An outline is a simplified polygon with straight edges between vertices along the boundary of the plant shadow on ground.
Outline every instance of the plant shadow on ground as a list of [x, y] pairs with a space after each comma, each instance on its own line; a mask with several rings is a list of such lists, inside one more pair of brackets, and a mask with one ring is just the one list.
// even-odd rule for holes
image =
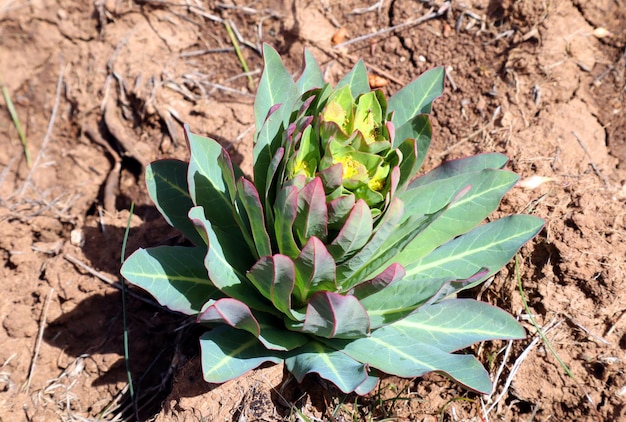
[[[161, 307], [146, 294], [138, 289], [129, 289], [126, 298], [126, 328], [129, 339], [129, 363], [133, 381], [135, 402], [140, 411], [133, 416], [133, 407], [128, 389], [120, 400], [121, 406], [126, 408], [122, 415], [145, 419], [159, 412], [162, 399], [170, 392], [172, 375], [176, 369], [175, 360], [185, 359], [185, 355], [197, 353], [197, 339], [199, 335], [197, 328], [187, 317], [169, 311]], [[98, 369], [96, 376], [91, 383], [92, 388], [106, 385], [125, 384], [128, 380], [126, 369], [124, 345], [124, 309], [121, 291], [112, 291], [107, 293], [88, 296], [80, 302], [69, 312], [49, 322], [43, 337], [44, 341], [77, 359], [98, 355], [107, 356], [108, 365]], [[119, 274], [121, 247], [126, 228], [106, 224], [100, 227], [83, 227], [86, 243], [82, 250], [89, 266], [102, 274]], [[165, 243], [178, 242], [179, 238], [175, 232], [167, 230], [165, 223], [152, 221], [131, 229], [128, 242], [130, 252], [141, 246], [147, 246], [155, 243], [157, 237], [166, 236]], [[153, 220], [154, 207], [138, 207], [138, 213], [146, 220]], [[108, 248], [103, 245], [113, 245], [118, 248]], [[114, 281], [122, 281], [119, 276]]]

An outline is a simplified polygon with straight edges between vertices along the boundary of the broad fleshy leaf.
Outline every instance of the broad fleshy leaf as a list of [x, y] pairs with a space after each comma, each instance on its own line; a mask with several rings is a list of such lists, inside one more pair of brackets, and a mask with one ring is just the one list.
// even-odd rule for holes
[[418, 278], [394, 280], [384, 287], [375, 292], [364, 297], [360, 297], [360, 302], [366, 309], [373, 329], [392, 323], [408, 316], [424, 305], [444, 297], [447, 291], [445, 287], [454, 282], [458, 285], [467, 285], [481, 279], [489, 270], [482, 269], [475, 274], [465, 280], [447, 279], [446, 278], [422, 280]]
[[447, 352], [459, 350], [481, 341], [499, 339], [520, 339], [526, 337], [526, 332], [522, 327], [512, 316], [500, 309], [485, 303], [470, 299], [449, 299], [430, 306], [422, 307], [416, 312], [401, 320], [395, 322], [390, 326], [410, 337], [418, 339]]
[[313, 88], [321, 88], [324, 84], [324, 79], [320, 68], [317, 62], [311, 53], [306, 48], [304, 51], [304, 69], [300, 77], [297, 82], [298, 90], [301, 94]]
[[[345, 393], [353, 392], [361, 385], [368, 381], [368, 376], [365, 367], [365, 365], [352, 359], [345, 354], [327, 347], [323, 344], [316, 341], [311, 341], [302, 347], [293, 351], [285, 360], [285, 364], [290, 372], [295, 376], [298, 382], [302, 382], [305, 376], [310, 373], [316, 373], [321, 377], [334, 383], [339, 389]], [[371, 390], [367, 390], [371, 383], [367, 383], [364, 387], [365, 393]]]
[[188, 163], [173, 159], [154, 161], [146, 167], [145, 176], [147, 189], [150, 196], [159, 211], [170, 225], [177, 228], [188, 239], [196, 245], [203, 245], [204, 241], [188, 217], [188, 212], [194, 205], [190, 195], [187, 179]]
[[234, 198], [235, 172], [228, 154], [216, 141], [192, 133], [187, 130], [185, 131], [191, 152], [191, 157], [188, 169], [188, 181], [190, 194], [195, 205], [204, 207], [205, 215], [211, 224], [223, 230], [233, 230], [232, 235], [241, 238], [241, 234], [234, 218], [232, 208], [232, 198]]
[[425, 174], [413, 180], [410, 184], [411, 189], [426, 185], [442, 179], [447, 179], [456, 176], [488, 169], [500, 169], [504, 167], [508, 161], [507, 157], [499, 153], [486, 153], [468, 157], [447, 161]]
[[285, 186], [278, 194], [274, 208], [275, 221], [274, 226], [274, 230], [276, 234], [276, 239], [279, 251], [293, 259], [297, 257], [300, 251], [294, 237], [293, 226], [297, 215], [298, 205], [298, 191], [296, 186]]
[[426, 114], [430, 113], [432, 101], [437, 98], [443, 93], [444, 85], [444, 70], [442, 66], [425, 72], [415, 80], [401, 89], [388, 100], [388, 111], [393, 112], [393, 116], [392, 120], [397, 129], [405, 123], [418, 114]]
[[390, 326], [386, 326], [372, 332], [371, 336], [349, 341], [326, 340], [326, 342], [332, 347], [342, 351], [357, 361], [364, 363], [385, 373], [407, 378], [420, 376], [433, 371], [446, 373], [460, 383], [469, 388], [485, 394], [491, 392], [492, 386], [488, 373], [473, 355], [451, 354], [436, 347], [412, 337]]
[[478, 227], [465, 234], [454, 239], [441, 246], [428, 255], [406, 266], [407, 277], [425, 280], [435, 278], [465, 279], [478, 272], [484, 267], [490, 268], [490, 272], [484, 276], [483, 280], [492, 275], [509, 261], [521, 246], [537, 234], [544, 224], [542, 219], [527, 215], [516, 215], [506, 217]]
[[268, 350], [251, 334], [245, 331], [235, 329], [226, 325], [222, 325], [203, 334], [200, 338], [202, 368], [204, 380], [211, 383], [222, 383], [240, 376], [266, 362], [280, 363], [283, 359], [282, 352]]
[[349, 86], [353, 98], [355, 98], [362, 94], [369, 92], [370, 88], [367, 74], [367, 70], [363, 61], [359, 60], [352, 70], [341, 79], [335, 87], [335, 91], [339, 91], [343, 86]]
[[[429, 214], [449, 204], [444, 213], [409, 244], [395, 258], [397, 262], [406, 265], [426, 255], [439, 245], [475, 227], [497, 208], [504, 194], [517, 182], [518, 178], [516, 174], [502, 170], [487, 169], [480, 171], [463, 174], [437, 180], [425, 185], [413, 187], [397, 195], [407, 204], [406, 214], [411, 215]], [[463, 197], [451, 203], [452, 199], [466, 186], [470, 187]]]
[[272, 308], [264, 302], [258, 293], [246, 278], [245, 273], [246, 269], [250, 267], [253, 261], [247, 250], [239, 244], [233, 243], [232, 237], [216, 228], [205, 218], [203, 207], [193, 207], [189, 213], [189, 218], [205, 232], [208, 248], [203, 261], [210, 279], [217, 288], [226, 295], [243, 302], [254, 309], [272, 312]]
[[218, 298], [222, 295], [210, 280], [204, 267], [202, 261], [206, 253], [206, 247], [159, 246], [155, 248], [139, 249], [126, 259], [121, 270], [122, 276], [153, 295], [161, 305], [178, 312], [191, 315], [199, 313], [205, 301], [211, 298]]

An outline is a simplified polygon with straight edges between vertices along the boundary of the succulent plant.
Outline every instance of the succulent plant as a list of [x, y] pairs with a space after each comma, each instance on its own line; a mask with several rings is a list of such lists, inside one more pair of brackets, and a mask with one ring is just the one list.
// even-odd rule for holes
[[188, 163], [170, 159], [153, 162], [145, 171], [150, 196], [168, 222], [181, 231], [194, 246], [163, 246], [138, 250], [123, 263], [122, 274], [127, 280], [151, 293], [163, 306], [194, 317], [208, 329], [200, 338], [203, 376], [206, 381], [218, 383], [233, 379], [266, 362], [282, 362], [299, 381], [312, 372], [334, 383], [342, 392], [368, 393], [376, 384], [380, 373], [413, 378], [434, 371], [442, 372], [468, 388], [485, 393], [492, 389], [489, 375], [474, 356], [455, 352], [482, 340], [522, 338], [526, 334], [514, 318], [496, 307], [471, 299], [457, 299], [457, 292], [477, 285], [496, 273], [544, 225], [541, 219], [526, 215], [513, 215], [481, 225], [519, 177], [503, 169], [507, 158], [492, 152], [446, 163], [416, 178], [431, 140], [430, 112], [433, 100], [443, 93], [444, 73], [441, 67], [428, 71], [387, 100], [381, 91], [369, 89], [366, 68], [361, 61], [334, 87], [324, 82], [320, 68], [307, 51], [303, 73], [295, 82], [272, 47], [264, 46], [264, 68], [255, 102], [254, 182], [245, 176], [216, 141], [185, 131], [192, 155]]

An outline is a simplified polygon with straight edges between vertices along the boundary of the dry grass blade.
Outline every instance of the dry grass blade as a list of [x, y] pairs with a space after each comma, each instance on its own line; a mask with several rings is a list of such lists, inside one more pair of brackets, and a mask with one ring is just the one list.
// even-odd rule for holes
[[35, 348], [29, 371], [27, 380], [23, 388], [27, 395], [29, 392], [31, 381], [34, 374], [36, 362], [38, 358], [42, 340], [45, 329], [47, 322], [47, 316], [50, 304], [51, 299], [54, 292], [54, 288], [51, 288], [46, 300], [42, 313], [40, 324], [39, 331]]
[[27, 166], [30, 168], [32, 164], [31, 158], [26, 137], [21, 125], [19, 118], [16, 111], [10, 95], [5, 85], [4, 85], [2, 77], [0, 75], [0, 87], [8, 110], [19, 137], [22, 143], [25, 159], [26, 157]]
[[250, 71], [247, 63], [243, 55], [240, 47], [232, 27], [232, 23], [225, 20], [224, 25], [226, 29], [233, 47], [244, 72], [248, 74], [248, 80], [251, 90], [254, 90], [254, 81], [251, 75], [250, 76]]
[[342, 43], [338, 44], [333, 47], [335, 49], [339, 49], [358, 42], [393, 32], [412, 26], [416, 26], [429, 20], [442, 16], [449, 8], [449, 3], [444, 3], [436, 12], [433, 8], [425, 15], [418, 18], [390, 27], [384, 29], [371, 34], [363, 35]]

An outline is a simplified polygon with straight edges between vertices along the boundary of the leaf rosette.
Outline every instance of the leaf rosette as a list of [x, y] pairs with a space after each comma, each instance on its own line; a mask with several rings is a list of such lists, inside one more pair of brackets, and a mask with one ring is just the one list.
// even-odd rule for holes
[[468, 388], [485, 393], [491, 390], [490, 376], [472, 355], [453, 353], [482, 340], [522, 338], [525, 334], [520, 325], [504, 311], [472, 299], [456, 299], [457, 292], [478, 285], [499, 270], [544, 225], [541, 219], [526, 215], [514, 215], [480, 225], [517, 181], [517, 175], [502, 169], [508, 160], [500, 154], [484, 154], [446, 163], [424, 175], [416, 176], [431, 141], [430, 111], [434, 100], [443, 93], [444, 73], [441, 68], [431, 69], [387, 100], [381, 91], [370, 91], [365, 67], [361, 61], [334, 87], [324, 82], [319, 66], [307, 51], [303, 73], [295, 82], [272, 47], [264, 46], [265, 67], [255, 101], [254, 183], [245, 176], [216, 141], [185, 131], [191, 152], [190, 162], [163, 160], [152, 163], [145, 172], [149, 194], [167, 221], [182, 232], [195, 246], [165, 246], [138, 250], [124, 262], [122, 273], [127, 280], [151, 293], [164, 307], [196, 317], [198, 322], [211, 328], [201, 338], [203, 376], [207, 382], [224, 382], [268, 362], [283, 362], [299, 381], [312, 372], [334, 383], [341, 391], [365, 394], [375, 386], [379, 372], [412, 378], [434, 371], [442, 372]]

